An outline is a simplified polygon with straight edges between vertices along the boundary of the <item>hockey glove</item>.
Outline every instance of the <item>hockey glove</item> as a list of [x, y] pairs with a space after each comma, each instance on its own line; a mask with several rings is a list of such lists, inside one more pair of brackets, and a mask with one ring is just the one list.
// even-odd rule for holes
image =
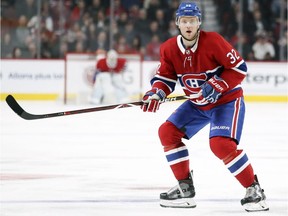
[[210, 103], [216, 103], [219, 98], [222, 94], [223, 92], [229, 88], [228, 84], [221, 78], [216, 75], [215, 75], [211, 78], [201, 86], [202, 95], [204, 99]]
[[144, 112], [155, 112], [158, 110], [161, 103], [164, 99], [165, 99], [166, 95], [164, 91], [160, 89], [153, 88], [153, 89], [145, 93], [142, 100], [143, 104], [141, 107], [141, 108], [143, 111]]

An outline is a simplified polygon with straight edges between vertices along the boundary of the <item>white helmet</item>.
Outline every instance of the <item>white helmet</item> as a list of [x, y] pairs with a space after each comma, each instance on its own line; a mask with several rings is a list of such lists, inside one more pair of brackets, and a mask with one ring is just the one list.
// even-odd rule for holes
[[117, 64], [118, 54], [115, 50], [112, 49], [108, 51], [107, 56], [106, 62], [108, 67], [111, 68], [115, 68]]

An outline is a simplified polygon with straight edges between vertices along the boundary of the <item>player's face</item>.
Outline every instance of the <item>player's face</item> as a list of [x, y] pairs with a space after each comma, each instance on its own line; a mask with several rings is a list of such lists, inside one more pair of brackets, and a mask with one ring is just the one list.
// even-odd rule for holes
[[178, 22], [178, 26], [180, 30], [182, 35], [183, 35], [185, 39], [190, 40], [192, 40], [195, 36], [200, 25], [200, 23], [198, 19], [198, 17], [194, 17], [189, 16], [185, 17], [181, 17]]

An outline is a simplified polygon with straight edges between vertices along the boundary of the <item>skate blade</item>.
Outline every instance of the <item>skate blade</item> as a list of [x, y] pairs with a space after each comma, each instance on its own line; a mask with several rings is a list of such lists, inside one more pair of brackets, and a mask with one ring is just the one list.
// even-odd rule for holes
[[266, 204], [265, 200], [263, 200], [257, 203], [248, 203], [243, 205], [243, 206], [247, 212], [251, 212], [264, 211], [268, 211], [269, 209], [268, 205]]
[[195, 208], [196, 206], [196, 204], [193, 198], [180, 198], [182, 199], [168, 200], [160, 199], [160, 205], [161, 207], [174, 208]]

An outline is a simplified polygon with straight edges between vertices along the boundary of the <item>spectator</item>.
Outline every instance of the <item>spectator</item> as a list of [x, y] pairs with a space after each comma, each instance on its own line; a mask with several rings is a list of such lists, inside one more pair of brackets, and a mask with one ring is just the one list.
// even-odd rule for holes
[[272, 0], [271, 6], [271, 10], [275, 17], [276, 16], [280, 16], [281, 6], [281, 1], [283, 0]]
[[124, 53], [129, 53], [130, 51], [130, 47], [127, 43], [126, 38], [124, 35], [119, 35], [119, 36], [114, 46], [114, 48], [119, 54]]
[[83, 42], [84, 41], [77, 41], [75, 47], [75, 52], [78, 53], [84, 53], [85, 51], [85, 46]]
[[27, 58], [29, 58], [33, 59], [37, 58], [37, 49], [36, 44], [32, 41], [27, 44], [28, 49], [28, 53]]
[[36, 14], [30, 19], [27, 25], [30, 30], [31, 35], [33, 35], [33, 38], [36, 38], [37, 31], [43, 32], [44, 31], [49, 31], [51, 34], [53, 31], [53, 20], [51, 16], [50, 16], [48, 4], [46, 3], [44, 3], [41, 11], [40, 22], [40, 27], [39, 24], [38, 15]]
[[168, 35], [169, 33], [168, 37], [172, 37], [178, 35], [179, 33], [178, 26], [177, 28], [176, 24], [174, 20], [169, 22]]
[[263, 32], [258, 34], [256, 42], [253, 44], [252, 49], [254, 55], [254, 59], [258, 61], [270, 61], [274, 59], [275, 55], [275, 51], [274, 47], [272, 43], [268, 41], [266, 33]]
[[60, 46], [61, 48], [60, 41], [60, 37], [55, 33], [54, 33], [49, 37], [48, 46], [50, 49], [51, 58], [55, 59], [56, 58], [60, 58]]
[[113, 20], [111, 25], [112, 27], [111, 31], [110, 29], [110, 25], [109, 24], [109, 29], [108, 31], [110, 35], [111, 33], [114, 39], [114, 42], [118, 35], [119, 36], [121, 33], [121, 31], [119, 30], [117, 22], [114, 20]]
[[50, 14], [52, 18], [53, 22], [53, 27], [54, 31], [57, 35], [61, 35], [65, 33], [68, 28], [68, 23], [69, 19], [68, 19], [70, 11], [68, 10], [69, 6], [69, 2], [66, 1], [66, 4], [61, 1], [55, 0], [51, 0], [50, 7]]
[[162, 9], [162, 5], [161, 7], [160, 2], [159, 0], [149, 0], [147, 5], [147, 3], [146, 2], [147, 7], [146, 5], [147, 9], [147, 18], [150, 20], [148, 21], [152, 21], [156, 19], [156, 13], [157, 9]]
[[159, 29], [159, 30], [164, 32], [166, 31], [168, 27], [167, 23], [165, 19], [165, 14], [163, 9], [157, 9], [155, 13], [155, 21], [157, 21]]
[[134, 38], [137, 33], [134, 28], [134, 23], [133, 25], [132, 21], [128, 21], [125, 26], [125, 28], [123, 32], [122, 31], [122, 35], [124, 35], [128, 44], [132, 44], [132, 42]]
[[97, 49], [97, 36], [96, 25], [95, 27], [94, 23], [91, 23], [88, 28], [87, 39], [87, 51], [90, 52], [95, 52]]
[[19, 16], [19, 17], [23, 15], [29, 20], [30, 19], [36, 14], [37, 14], [37, 8], [36, 1], [34, 0], [16, 0], [15, 4], [16, 12]]
[[177, 9], [179, 5], [179, 0], [171, 0], [169, 6], [168, 4], [168, 9], [166, 9], [166, 22], [173, 21], [175, 22], [175, 12]]
[[142, 54], [142, 48], [143, 50], [142, 43], [140, 35], [135, 35], [132, 41], [131, 46], [130, 52], [133, 53], [138, 54]]
[[12, 56], [13, 49], [14, 45], [11, 38], [11, 34], [8, 32], [7, 31], [4, 35], [3, 40], [1, 40], [1, 58], [11, 58]]
[[97, 16], [99, 11], [102, 10], [102, 11], [106, 9], [101, 5], [101, 0], [93, 0], [92, 3], [92, 4], [88, 9], [88, 11], [94, 22], [97, 22]]
[[231, 39], [229, 42], [233, 47], [237, 47], [240, 43], [241, 45], [242, 56], [244, 60], [253, 60], [253, 55], [250, 43], [249, 42], [249, 38], [244, 32], [241, 36], [239, 32], [237, 32]]
[[166, 28], [165, 32], [164, 30], [162, 31], [159, 30], [159, 25], [157, 21], [152, 21], [151, 23], [150, 21], [149, 31], [148, 29], [148, 34], [149, 38], [153, 38], [151, 37], [156, 34], [159, 36], [160, 42], [162, 42], [167, 39], [167, 33], [168, 35], [167, 29], [169, 28]]
[[109, 49], [109, 45], [107, 37], [107, 33], [104, 31], [100, 31], [97, 38], [96, 50], [100, 49], [101, 50], [107, 50]]
[[13, 51], [12, 52], [12, 58], [13, 58], [17, 59], [22, 58], [22, 52], [20, 48], [18, 47], [14, 47]]
[[0, 13], [1, 19], [1, 38], [5, 33], [9, 32], [11, 35], [12, 36], [14, 32], [15, 29], [14, 29], [18, 24], [18, 18], [19, 14], [17, 14], [16, 10], [13, 4], [9, 0], [10, 4], [7, 2], [5, 6], [3, 4], [3, 0], [1, 3], [1, 9]]
[[67, 32], [67, 36], [68, 50], [71, 51], [75, 50], [76, 41], [77, 33], [77, 32], [81, 32], [80, 26], [78, 22], [75, 23], [71, 26], [70, 27]]
[[283, 51], [283, 55], [282, 53], [283, 60], [286, 60], [287, 62], [287, 56], [288, 48], [287, 43], [288, 45], [288, 30], [286, 29], [283, 36], [279, 39], [278, 44], [280, 46], [280, 50], [282, 49]]
[[129, 18], [133, 20], [136, 20], [137, 19], [139, 15], [139, 11], [140, 9], [138, 5], [135, 4], [131, 6], [128, 11], [129, 15]]
[[77, 3], [72, 10], [70, 16], [70, 21], [73, 23], [79, 21], [83, 16], [86, 12], [86, 4], [84, 0], [78, 0]]
[[268, 30], [267, 25], [268, 24], [264, 22], [266, 21], [262, 19], [262, 15], [260, 10], [255, 10], [253, 14], [254, 16], [254, 22], [255, 28], [254, 33], [257, 35], [262, 33], [260, 32], [266, 31]]
[[26, 38], [30, 35], [30, 32], [27, 26], [27, 17], [25, 15], [21, 15], [18, 20], [18, 27], [16, 29], [16, 41], [17, 41], [20, 48], [24, 48], [25, 46], [25, 42]]
[[42, 32], [41, 35], [41, 58], [52, 58], [51, 50], [52, 48], [49, 43], [50, 41], [50, 36], [47, 32], [46, 30], [46, 32]]
[[106, 24], [104, 11], [100, 10], [99, 9], [97, 16], [97, 23], [96, 25], [98, 29], [107, 30], [107, 28], [105, 28], [105, 26]]
[[128, 18], [128, 13], [125, 12], [121, 14], [117, 22], [117, 24], [119, 28], [119, 30], [123, 32], [125, 28], [125, 26], [129, 19]]
[[60, 45], [59, 56], [59, 58], [65, 58], [66, 55], [68, 51], [68, 45], [66, 41], [62, 41]]
[[83, 33], [85, 32], [79, 31], [77, 31], [76, 36], [76, 44], [75, 49], [77, 45], [77, 43], [81, 43], [83, 47], [83, 51], [86, 51], [87, 43], [87, 36]]
[[146, 9], [143, 8], [139, 10], [139, 14], [138, 19], [136, 19], [135, 23], [134, 27], [135, 25], [135, 31], [140, 32], [145, 34], [148, 31], [149, 27], [149, 21], [147, 19], [147, 13]]
[[131, 7], [136, 6], [139, 8], [143, 6], [142, 0], [121, 0], [121, 3], [123, 7], [127, 12]]
[[160, 45], [161, 45], [160, 39], [158, 35], [156, 34], [152, 36], [151, 42], [147, 44], [146, 51], [146, 58], [144, 59], [148, 60], [155, 60], [155, 61], [159, 60]]
[[[124, 8], [121, 4], [121, 1], [119, 0], [114, 0], [114, 18], [117, 22], [118, 20], [121, 15], [121, 14], [126, 12]], [[110, 14], [110, 7], [109, 7], [106, 12], [106, 16], [109, 16]]]

